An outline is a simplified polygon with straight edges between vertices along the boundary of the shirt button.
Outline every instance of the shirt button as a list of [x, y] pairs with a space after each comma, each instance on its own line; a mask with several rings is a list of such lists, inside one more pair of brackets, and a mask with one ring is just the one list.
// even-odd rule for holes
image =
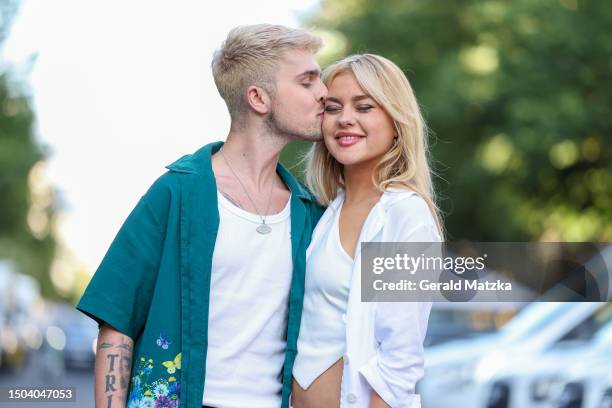
[[343, 358], [345, 366], [346, 365], [350, 364], [349, 363], [349, 359], [348, 354], [344, 354], [342, 358]]
[[347, 395], [347, 401], [352, 404], [356, 403], [357, 402], [357, 398], [355, 394], [351, 393]]

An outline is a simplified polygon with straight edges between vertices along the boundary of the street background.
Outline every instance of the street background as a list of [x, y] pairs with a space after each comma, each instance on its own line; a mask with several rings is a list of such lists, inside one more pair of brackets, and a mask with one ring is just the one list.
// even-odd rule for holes
[[[251, 2], [230, 0], [212, 6], [196, 1], [170, 1], [4, 0], [0, 2], [0, 387], [45, 385], [77, 387], [78, 407], [88, 407], [93, 397], [92, 364], [97, 326], [73, 309], [121, 223], [143, 193], [169, 163], [211, 141], [223, 139], [229, 128], [229, 117], [213, 83], [209, 67], [212, 54], [233, 25], [267, 22], [308, 27], [324, 38], [325, 46], [318, 57], [322, 67], [350, 53], [372, 52], [386, 56], [401, 66], [412, 84], [429, 128], [432, 169], [448, 239], [481, 241], [612, 242], [612, 8], [604, 1], [552, 0], [498, 0], [433, 2], [425, 0], [328, 0]], [[419, 385], [424, 408], [452, 406], [479, 407], [612, 407], [612, 342], [609, 304], [486, 304], [434, 305], [426, 345], [426, 376]], [[309, 144], [293, 143], [282, 154], [281, 160], [300, 176], [300, 159]]]

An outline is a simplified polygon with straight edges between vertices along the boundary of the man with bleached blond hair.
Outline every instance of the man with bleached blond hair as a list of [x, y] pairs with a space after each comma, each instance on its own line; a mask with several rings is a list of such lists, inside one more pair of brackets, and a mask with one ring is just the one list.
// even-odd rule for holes
[[281, 150], [292, 140], [320, 141], [325, 91], [314, 55], [321, 46], [321, 40], [305, 30], [264, 24], [234, 28], [213, 58], [212, 69], [215, 83], [230, 112], [231, 127], [225, 142], [211, 143], [173, 163], [142, 197], [121, 228], [76, 308], [100, 322], [95, 371], [95, 407], [288, 407], [292, 368], [295, 357], [304, 288], [305, 253], [314, 227], [322, 212], [313, 196], [278, 161]]

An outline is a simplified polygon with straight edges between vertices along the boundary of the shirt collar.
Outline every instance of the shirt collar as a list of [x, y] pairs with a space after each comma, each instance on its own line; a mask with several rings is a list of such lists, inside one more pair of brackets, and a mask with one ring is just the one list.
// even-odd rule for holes
[[[204, 146], [192, 154], [187, 154], [165, 168], [175, 172], [193, 174], [201, 174], [210, 177], [214, 177], [211, 161], [212, 155], [218, 151], [223, 146], [224, 142], [219, 141], [208, 144]], [[282, 179], [289, 188], [293, 194], [302, 199], [310, 201], [315, 200], [312, 195], [282, 164], [277, 163], [277, 172]]]

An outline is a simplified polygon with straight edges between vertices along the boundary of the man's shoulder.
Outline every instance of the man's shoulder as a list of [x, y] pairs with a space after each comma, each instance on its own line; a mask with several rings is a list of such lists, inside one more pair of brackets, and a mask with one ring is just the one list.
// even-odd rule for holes
[[200, 173], [212, 171], [211, 166], [211, 157], [212, 153], [220, 148], [223, 142], [218, 141], [207, 144], [203, 146], [193, 153], [183, 155], [178, 159], [165, 167], [171, 172], [182, 174]]
[[197, 168], [196, 158], [195, 157], [197, 152], [195, 153], [185, 154], [178, 159], [164, 167], [171, 173], [184, 174], [188, 174], [196, 172]]
[[180, 185], [180, 181], [179, 179], [180, 175], [171, 171], [166, 171], [157, 178], [151, 185], [147, 193], [151, 193], [155, 195], [162, 194], [170, 194], [174, 192]]
[[179, 172], [169, 169], [162, 173], [150, 186], [143, 197], [148, 203], [153, 203], [168, 202], [172, 200], [172, 197], [177, 197], [180, 195], [181, 187], [181, 178], [189, 174], [187, 173]]
[[221, 142], [214, 142], [203, 146], [193, 153], [186, 154], [164, 167], [168, 170], [160, 176], [152, 185], [148, 192], [160, 194], [177, 192], [181, 185], [181, 180], [185, 177], [191, 174], [201, 174], [207, 171], [213, 172], [210, 166], [210, 159], [211, 151], [221, 145]]

